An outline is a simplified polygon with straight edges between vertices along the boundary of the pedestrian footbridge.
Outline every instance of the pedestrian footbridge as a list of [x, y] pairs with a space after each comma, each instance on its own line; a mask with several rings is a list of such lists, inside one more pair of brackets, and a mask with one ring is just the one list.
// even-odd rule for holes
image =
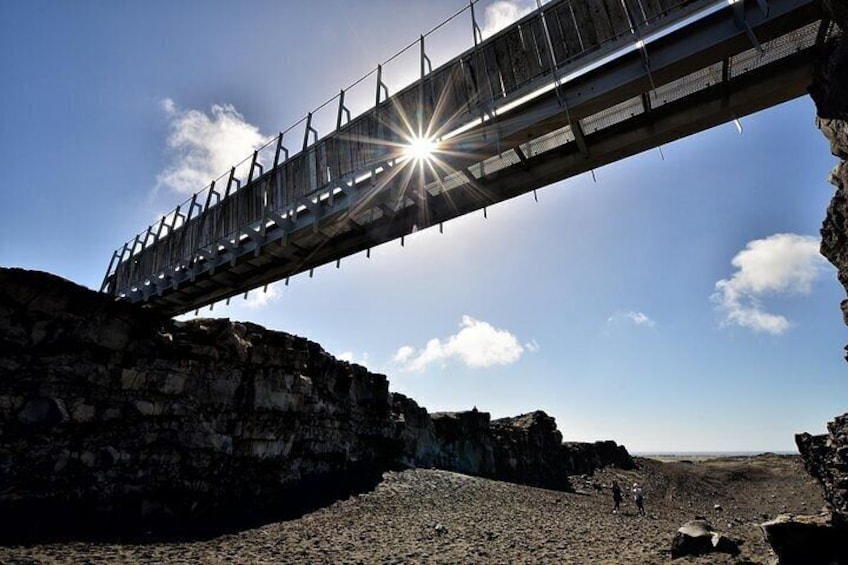
[[453, 18], [466, 17], [473, 46], [435, 69], [428, 56], [435, 34], [422, 35], [413, 45], [415, 82], [395, 93], [388, 92], [381, 65], [366, 78], [373, 79], [373, 107], [353, 117], [343, 89], [332, 101], [335, 131], [319, 139], [312, 113], [115, 251], [101, 289], [121, 299], [143, 304], [169, 315], [181, 314], [304, 272], [420, 230], [655, 147], [804, 95], [812, 80], [813, 68], [832, 29], [816, 0], [552, 0], [504, 30], [483, 39], [474, 14], [475, 1]]

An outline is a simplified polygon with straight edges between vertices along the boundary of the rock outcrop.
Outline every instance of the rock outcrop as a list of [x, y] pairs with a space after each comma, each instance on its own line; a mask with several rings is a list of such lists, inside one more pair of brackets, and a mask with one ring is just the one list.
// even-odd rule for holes
[[775, 519], [760, 525], [764, 534], [778, 558], [779, 565], [840, 565], [848, 562], [848, 531], [833, 524], [831, 514], [814, 516], [801, 516], [779, 515]]
[[556, 489], [568, 489], [567, 476], [575, 473], [567, 456], [567, 448], [562, 445], [562, 437], [556, 426], [555, 420], [543, 412], [538, 411], [516, 417], [497, 420], [493, 422], [492, 429], [496, 442], [495, 457], [496, 465], [502, 477], [509, 481]]
[[[805, 433], [796, 435], [796, 442], [808, 472], [821, 483], [830, 511], [822, 516], [784, 516], [762, 525], [763, 531], [777, 554], [781, 565], [825, 563], [829, 565], [848, 564], [848, 448], [848, 413], [838, 417], [828, 425], [829, 434], [816, 436]], [[841, 160], [830, 174], [830, 181], [836, 188], [821, 229], [821, 253], [837, 268], [839, 280], [848, 292], [848, 186], [848, 55], [848, 37], [844, 34], [848, 27], [848, 6], [843, 0], [822, 0], [822, 6], [828, 16], [839, 28], [840, 34], [830, 42], [818, 67], [810, 93], [817, 110], [817, 125], [830, 144], [832, 154]], [[843, 300], [841, 306], [844, 320], [848, 325], [848, 300]]]
[[796, 442], [807, 470], [822, 486], [828, 507], [824, 514], [817, 516], [782, 516], [761, 526], [779, 559], [780, 565], [848, 565], [848, 413], [828, 422], [828, 433], [815, 436], [806, 433], [796, 434]]
[[[810, 93], [817, 110], [817, 125], [830, 143], [832, 154], [841, 160], [830, 175], [830, 181], [836, 188], [821, 229], [821, 253], [837, 268], [839, 280], [848, 292], [848, 191], [848, 166], [845, 161], [848, 157], [848, 40], [843, 33], [828, 45], [826, 55], [819, 65]], [[848, 11], [843, 2], [836, 0], [827, 0], [822, 5], [842, 31], [848, 29]], [[844, 300], [841, 305], [844, 319], [848, 325], [848, 300]]]
[[474, 410], [462, 412], [439, 412], [431, 414], [432, 420], [440, 446], [434, 467], [448, 469], [467, 474], [500, 478], [494, 460], [494, 447], [490, 424], [490, 417], [489, 413]]
[[306, 339], [225, 320], [200, 320], [184, 323], [156, 319], [141, 311], [43, 273], [2, 270], [0, 276], [0, 455], [3, 490], [0, 494], [0, 514], [5, 522], [31, 528], [70, 514], [104, 515], [114, 524], [125, 518], [160, 524], [174, 518], [218, 521], [220, 515], [293, 506], [330, 488], [376, 475], [403, 451], [390, 410], [391, 402], [386, 377], [337, 360]]
[[71, 531], [78, 525], [100, 532], [112, 526], [117, 533], [139, 528], [179, 529], [239, 527], [239, 520], [291, 513], [375, 484], [385, 469], [400, 465], [425, 466], [553, 488], [570, 489], [566, 474], [608, 464], [625, 451], [614, 444], [564, 444], [552, 418], [541, 412], [492, 422], [488, 413], [476, 411], [431, 415], [406, 396], [389, 393], [387, 377], [336, 359], [306, 339], [244, 323], [206, 319], [177, 322], [93, 292], [49, 274], [0, 268], [0, 523], [0, 537], [21, 541], [20, 537]]
[[806, 469], [823, 487], [825, 498], [837, 516], [844, 524], [848, 525], [848, 413], [837, 417], [827, 425], [829, 434], [814, 436], [807, 433], [797, 434], [795, 439], [799, 450], [802, 455]]
[[495, 442], [495, 460], [499, 478], [508, 481], [555, 489], [567, 489], [566, 476], [589, 474], [602, 467], [613, 466], [623, 469], [635, 469], [635, 463], [625, 448], [612, 441], [589, 443], [572, 442], [563, 444], [561, 434], [557, 429], [555, 420], [542, 411], [493, 421], [492, 426]]
[[609, 466], [625, 469], [636, 469], [636, 464], [624, 446], [610, 440], [591, 443], [579, 442], [568, 442], [564, 444], [568, 464], [569, 474], [579, 474], [584, 475], [591, 474], [597, 469]]
[[401, 432], [405, 442], [404, 463], [419, 467], [432, 467], [523, 484], [558, 490], [572, 490], [568, 476], [589, 474], [605, 466], [613, 466], [623, 469], [633, 469], [636, 465], [626, 449], [612, 441], [589, 443], [572, 442], [564, 443], [553, 418], [541, 411], [505, 418], [491, 420], [489, 414], [481, 411], [447, 412], [428, 414], [403, 395], [397, 395], [396, 410], [405, 424]]

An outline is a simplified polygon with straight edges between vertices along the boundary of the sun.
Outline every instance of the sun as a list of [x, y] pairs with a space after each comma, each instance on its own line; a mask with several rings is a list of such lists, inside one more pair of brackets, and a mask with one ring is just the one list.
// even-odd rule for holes
[[433, 138], [421, 137], [415, 136], [410, 139], [404, 150], [405, 157], [418, 163], [423, 162], [428, 162], [432, 160], [438, 147], [437, 141]]

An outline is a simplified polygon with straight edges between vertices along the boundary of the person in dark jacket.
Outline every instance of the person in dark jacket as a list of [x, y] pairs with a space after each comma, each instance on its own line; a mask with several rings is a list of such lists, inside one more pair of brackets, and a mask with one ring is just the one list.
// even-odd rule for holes
[[613, 513], [617, 513], [620, 508], [620, 504], [622, 500], [622, 494], [621, 489], [617, 481], [614, 480], [612, 484], [612, 491], [614, 506]]

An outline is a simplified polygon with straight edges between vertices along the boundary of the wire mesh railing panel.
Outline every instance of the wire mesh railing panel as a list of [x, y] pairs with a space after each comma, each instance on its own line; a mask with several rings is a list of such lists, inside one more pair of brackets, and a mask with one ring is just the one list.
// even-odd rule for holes
[[471, 166], [469, 169], [473, 176], [478, 179], [494, 173], [517, 164], [521, 162], [519, 156], [511, 149], [489, 158], [481, 162]]
[[569, 126], [565, 126], [524, 143], [519, 146], [524, 155], [529, 158], [563, 146], [575, 140], [573, 132]]
[[731, 58], [730, 69], [730, 76], [734, 78], [740, 75], [786, 57], [791, 54], [813, 46], [815, 43], [821, 22], [815, 22], [762, 44], [762, 53], [756, 49], [750, 49]]
[[714, 85], [722, 83], [723, 69], [723, 63], [719, 62], [664, 85], [658, 87], [650, 93], [651, 103], [652, 107], [657, 108], [661, 106], [672, 102]]
[[442, 178], [441, 187], [442, 191], [448, 191], [467, 184], [468, 180], [464, 173], [460, 171], [448, 174], [443, 180]]
[[582, 126], [585, 133], [589, 134], [614, 125], [644, 112], [642, 96], [638, 96], [622, 102], [610, 108], [589, 116], [581, 120]]

